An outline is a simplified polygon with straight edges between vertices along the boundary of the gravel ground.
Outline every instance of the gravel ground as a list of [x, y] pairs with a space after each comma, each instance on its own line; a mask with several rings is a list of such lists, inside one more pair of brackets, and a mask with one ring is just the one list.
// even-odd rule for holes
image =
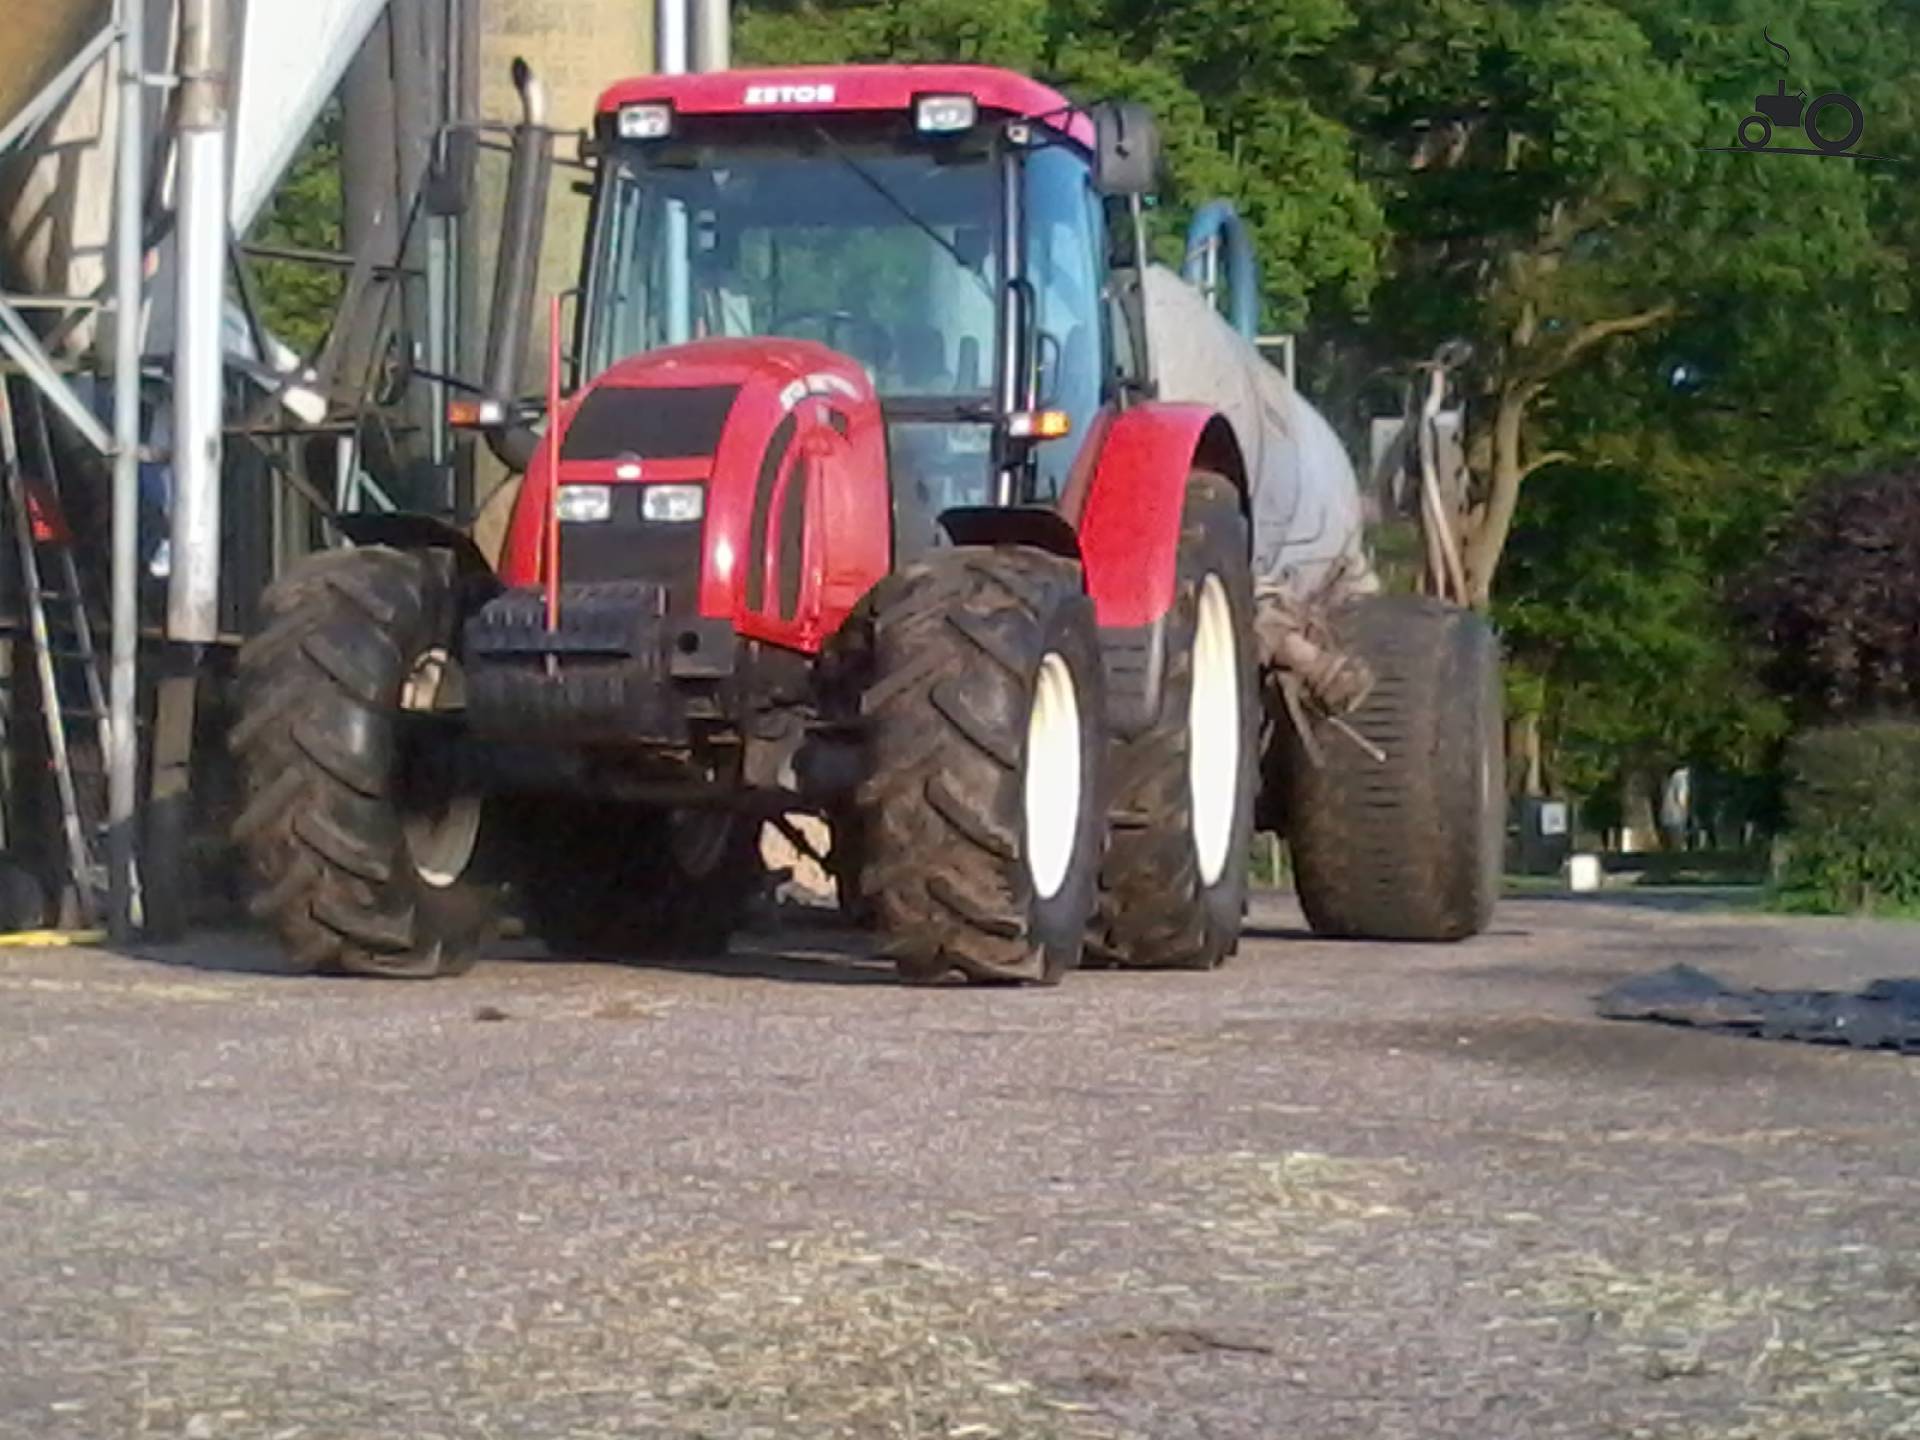
[[84, 950], [0, 952], [0, 1436], [846, 1436], [1324, 1440], [1403, 1437], [1920, 1437], [1920, 1061], [1597, 1021], [1589, 999], [1614, 980], [1682, 958], [1759, 983], [1843, 985], [1920, 970], [1920, 928], [1777, 920], [1611, 898], [1512, 901], [1491, 937], [1456, 948], [1393, 948], [1311, 942], [1287, 902], [1262, 901], [1244, 953], [1216, 976], [1085, 973], [1053, 993], [902, 989], [830, 931], [800, 928], [743, 941], [721, 966], [645, 970], [505, 956], [457, 982], [386, 985], [277, 978], [254, 940], [210, 941], [137, 960]]

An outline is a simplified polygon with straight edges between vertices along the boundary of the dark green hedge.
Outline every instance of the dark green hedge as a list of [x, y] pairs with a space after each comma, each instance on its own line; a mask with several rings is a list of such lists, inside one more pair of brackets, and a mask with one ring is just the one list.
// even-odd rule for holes
[[1784, 857], [1776, 878], [1777, 898], [1784, 908], [1827, 913], [1920, 914], [1920, 722], [1877, 720], [1807, 731], [1790, 743], [1788, 754], [1787, 830]]

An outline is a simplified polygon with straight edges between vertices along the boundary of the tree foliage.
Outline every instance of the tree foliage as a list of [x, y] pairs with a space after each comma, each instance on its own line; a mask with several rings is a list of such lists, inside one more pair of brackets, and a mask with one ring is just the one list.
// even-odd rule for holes
[[1920, 726], [1908, 721], [1882, 719], [1813, 729], [1795, 738], [1788, 754], [1790, 836], [1776, 887], [1776, 899], [1784, 908], [1821, 913], [1848, 912], [1920, 917]]
[[1920, 713], [1920, 465], [1911, 464], [1852, 477], [1816, 488], [1794, 514], [1781, 543], [1743, 596], [1745, 612], [1762, 634], [1771, 652], [1767, 677], [1808, 716], [1829, 719], [1881, 712]]
[[[338, 251], [342, 245], [344, 218], [340, 164], [339, 111], [330, 105], [316, 123], [254, 228], [254, 238], [260, 243], [299, 249]], [[260, 260], [256, 265], [262, 318], [268, 330], [302, 353], [311, 353], [324, 338], [344, 290], [343, 272], [331, 267], [291, 260]]]

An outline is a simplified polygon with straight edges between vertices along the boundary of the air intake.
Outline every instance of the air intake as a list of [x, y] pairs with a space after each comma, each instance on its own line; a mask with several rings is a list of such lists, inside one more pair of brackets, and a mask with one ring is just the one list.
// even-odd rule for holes
[[614, 386], [599, 388], [588, 395], [568, 426], [562, 442], [561, 461], [606, 461], [630, 456], [643, 460], [713, 456], [737, 391], [737, 386], [685, 388], [631, 388]]

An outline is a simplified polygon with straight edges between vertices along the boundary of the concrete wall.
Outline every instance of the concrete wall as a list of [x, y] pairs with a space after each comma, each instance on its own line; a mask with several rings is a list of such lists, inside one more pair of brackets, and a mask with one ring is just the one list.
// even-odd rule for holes
[[[625, 76], [648, 73], [653, 67], [653, 6], [650, 0], [478, 0], [481, 12], [480, 71], [481, 114], [490, 119], [510, 119], [518, 115], [518, 102], [508, 75], [513, 58], [524, 57], [547, 88], [550, 124], [561, 130], [588, 129], [596, 99], [609, 84]], [[540, 299], [530, 339], [527, 374], [531, 381], [543, 376], [547, 352], [546, 297], [577, 282], [588, 204], [569, 188], [582, 174], [561, 164], [556, 169], [544, 246]], [[481, 244], [474, 285], [478, 311], [483, 313], [491, 293], [493, 240], [506, 176], [504, 157], [486, 155], [478, 174], [474, 229]], [[506, 476], [484, 450], [476, 463], [475, 495], [486, 497]], [[506, 496], [502, 494], [474, 532], [490, 553]], [[558, 155], [570, 160], [574, 146], [562, 139]]]

